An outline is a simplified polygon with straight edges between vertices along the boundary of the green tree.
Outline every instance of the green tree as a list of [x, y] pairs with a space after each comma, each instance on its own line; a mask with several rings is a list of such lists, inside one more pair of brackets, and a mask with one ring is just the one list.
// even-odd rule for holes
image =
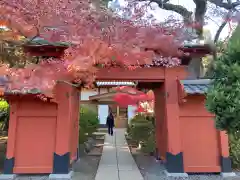
[[25, 65], [33, 63], [37, 63], [38, 59], [35, 57], [31, 57], [24, 53], [22, 45], [25, 43], [26, 39], [25, 38], [17, 39], [13, 39], [14, 35], [10, 29], [0, 28], [0, 63], [8, 64], [10, 67], [14, 67], [21, 68], [25, 67]]
[[226, 130], [230, 134], [236, 132], [240, 130], [240, 119], [239, 121], [240, 113], [240, 54], [240, 28], [238, 27], [235, 31], [230, 39], [227, 47], [225, 52], [215, 61], [214, 66], [214, 73], [213, 75], [214, 79], [211, 87], [207, 95], [206, 106], [209, 111], [215, 114], [216, 127], [221, 130]]

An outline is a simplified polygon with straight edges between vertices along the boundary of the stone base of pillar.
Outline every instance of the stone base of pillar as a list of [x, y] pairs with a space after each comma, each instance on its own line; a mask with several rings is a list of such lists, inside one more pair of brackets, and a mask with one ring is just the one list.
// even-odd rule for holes
[[234, 177], [236, 176], [236, 173], [232, 172], [227, 172], [229, 173], [223, 172], [222, 171], [221, 175], [223, 178]]
[[74, 172], [72, 171], [71, 171], [67, 174], [50, 174], [49, 177], [50, 180], [72, 180]]
[[188, 174], [186, 173], [169, 173], [169, 172], [165, 170], [164, 172], [167, 177], [170, 178], [176, 178], [180, 180], [183, 180], [188, 179]]
[[0, 180], [12, 180], [16, 179], [17, 175], [15, 174], [3, 174], [1, 175], [0, 176]]

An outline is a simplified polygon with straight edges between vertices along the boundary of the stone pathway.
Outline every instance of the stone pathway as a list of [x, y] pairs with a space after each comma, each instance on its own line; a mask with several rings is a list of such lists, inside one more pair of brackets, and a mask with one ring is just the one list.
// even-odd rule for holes
[[98, 169], [95, 179], [96, 180], [128, 180], [132, 179], [137, 180], [143, 180], [143, 178], [129, 150], [127, 142], [125, 138], [125, 129], [115, 129], [114, 132], [114, 136], [112, 136], [106, 135], [103, 150], [102, 155]]

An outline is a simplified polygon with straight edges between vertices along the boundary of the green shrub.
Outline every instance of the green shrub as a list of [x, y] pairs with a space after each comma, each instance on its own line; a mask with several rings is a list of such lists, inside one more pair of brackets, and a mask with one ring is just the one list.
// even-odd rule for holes
[[215, 125], [217, 129], [226, 131], [229, 136], [230, 155], [233, 163], [233, 167], [240, 167], [240, 131], [239, 133], [240, 125], [239, 117], [240, 115], [240, 103], [239, 99], [240, 95], [240, 63], [239, 59], [240, 55], [240, 40], [239, 38], [240, 34], [240, 30], [239, 25], [233, 33], [232, 36], [228, 42], [227, 48], [222, 52], [221, 56], [214, 60], [213, 65], [213, 71], [212, 75], [213, 81], [211, 86], [208, 91], [206, 99], [206, 106], [209, 111], [215, 114]]
[[83, 143], [87, 141], [87, 137], [85, 133], [86, 133], [84, 129], [80, 127], [79, 128], [79, 144], [85, 144]]
[[136, 123], [132, 124], [131, 128], [131, 132], [130, 134], [131, 138], [138, 142], [138, 143], [147, 141], [147, 140], [150, 135], [153, 128], [153, 125], [149, 122], [139, 122], [141, 123]]
[[8, 102], [2, 99], [0, 99], [0, 111], [7, 111], [9, 107], [9, 104], [7, 103]]
[[147, 120], [144, 114], [137, 114], [137, 115], [133, 117], [130, 121], [130, 126], [135, 123], [139, 123], [144, 122], [142, 123], [147, 122]]
[[156, 133], [152, 132], [149, 137], [145, 143], [142, 147], [142, 151], [146, 153], [150, 153], [155, 152], [156, 146], [156, 139], [155, 134]]
[[9, 114], [9, 104], [4, 99], [0, 99], [0, 126], [1, 130], [7, 131], [8, 130]]
[[128, 132], [129, 136], [133, 142], [135, 142], [138, 144], [142, 144], [142, 151], [150, 153], [155, 151], [155, 132], [154, 121], [154, 117], [150, 117], [143, 114], [139, 114], [132, 118], [128, 127]]
[[127, 128], [127, 132], [129, 136], [133, 141], [135, 139], [132, 137], [133, 135], [132, 136], [133, 132], [133, 127], [136, 122], [141, 123], [142, 122], [146, 122], [146, 120], [144, 116], [139, 114], [136, 115], [131, 119]]
[[238, 131], [239, 131], [240, 127], [240, 123], [239, 119], [240, 113], [240, 103], [239, 99], [240, 95], [240, 63], [239, 59], [240, 55], [240, 27], [238, 27], [233, 33], [229, 41], [226, 49], [218, 59], [214, 60], [214, 66], [213, 81], [208, 91], [206, 101], [206, 106], [209, 111], [215, 114], [215, 119], [214, 117], [216, 127], [220, 130], [225, 130], [229, 134], [233, 134]]
[[230, 151], [230, 155], [232, 162], [233, 169], [234, 168], [240, 168], [240, 132], [237, 132], [233, 134], [229, 134], [229, 141]]
[[147, 115], [146, 114], [146, 119], [152, 123], [154, 127], [155, 125], [155, 116], [151, 114]]
[[[97, 130], [99, 123], [98, 115], [96, 111], [94, 111], [88, 107], [84, 106], [82, 106], [80, 107], [80, 111], [79, 130], [80, 128], [79, 137], [79, 142], [82, 143], [87, 139], [87, 136], [91, 136]], [[87, 132], [87, 135], [86, 134]]]

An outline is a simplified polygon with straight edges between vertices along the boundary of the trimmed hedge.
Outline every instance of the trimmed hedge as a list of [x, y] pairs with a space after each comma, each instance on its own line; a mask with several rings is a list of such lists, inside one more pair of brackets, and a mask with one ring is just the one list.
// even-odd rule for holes
[[144, 152], [149, 153], [151, 153], [155, 151], [155, 135], [154, 118], [152, 117], [147, 116], [143, 114], [138, 114], [132, 119], [131, 120], [128, 129], [128, 134], [132, 141], [136, 143], [137, 144], [141, 144], [142, 146], [141, 150]]
[[97, 129], [99, 125], [99, 121], [97, 112], [93, 110], [86, 106], [81, 106], [80, 108], [80, 112], [79, 129], [79, 143], [82, 144], [87, 141], [87, 137], [91, 137], [92, 135]]
[[146, 143], [142, 144], [142, 151], [146, 153], [151, 153], [155, 152], [156, 146], [155, 134], [156, 133], [152, 132], [145, 142]]

